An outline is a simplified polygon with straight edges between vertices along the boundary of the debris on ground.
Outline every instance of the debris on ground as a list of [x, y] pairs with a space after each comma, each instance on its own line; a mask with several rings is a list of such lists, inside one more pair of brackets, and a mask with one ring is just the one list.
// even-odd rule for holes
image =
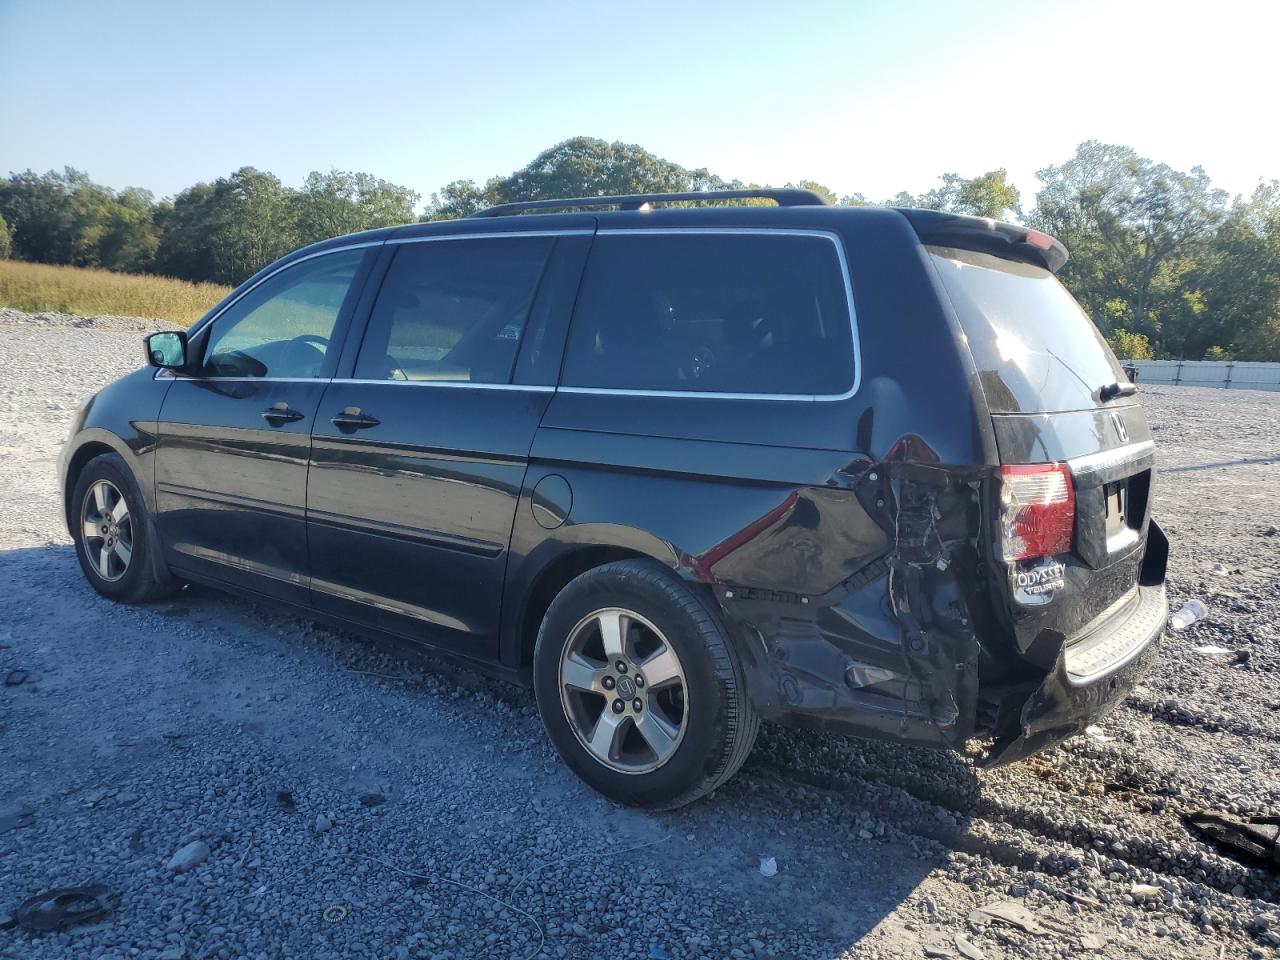
[[0, 834], [21, 827], [29, 826], [34, 822], [36, 810], [28, 805], [20, 805], [0, 811]]
[[209, 847], [204, 841], [193, 841], [176, 852], [167, 863], [166, 868], [171, 872], [184, 873], [193, 869], [209, 857], [211, 851]]
[[1215, 563], [1212, 568], [1212, 574], [1219, 576], [1226, 576], [1230, 575], [1230, 570], [1224, 565], [1220, 563]]
[[105, 885], [98, 884], [78, 887], [56, 888], [35, 895], [22, 903], [15, 911], [13, 917], [19, 927], [32, 932], [56, 932], [75, 925], [94, 921], [110, 914], [114, 901]]
[[287, 789], [279, 789], [276, 793], [276, 802], [279, 808], [287, 812], [293, 812], [296, 808], [296, 802], [291, 791]]
[[346, 905], [342, 904], [335, 904], [326, 907], [323, 913], [323, 917], [326, 922], [333, 923], [344, 921], [348, 915], [348, 909]]
[[759, 871], [762, 876], [767, 877], [774, 877], [778, 871], [777, 863], [775, 857], [761, 857], [759, 864]]
[[1154, 885], [1141, 883], [1135, 883], [1130, 886], [1129, 894], [1133, 897], [1135, 901], [1153, 901], [1161, 898], [1163, 893], [1163, 888]]
[[1184, 630], [1199, 620], [1205, 619], [1208, 615], [1208, 609], [1202, 601], [1193, 598], [1189, 600], [1175, 613], [1169, 619], [1169, 627], [1176, 631]]
[[384, 795], [380, 793], [366, 793], [359, 797], [360, 804], [365, 807], [373, 807], [381, 805], [385, 803], [386, 799]]
[[1035, 935], [1042, 935], [1049, 932], [1029, 909], [1017, 900], [1008, 900], [979, 907], [969, 914], [969, 922], [980, 923], [991, 921], [998, 921]]
[[23, 684], [29, 678], [29, 671], [22, 669], [12, 669], [6, 675], [4, 681], [4, 686], [9, 687], [15, 687]]
[[1204, 656], [1217, 656], [1234, 655], [1237, 651], [1216, 645], [1206, 645], [1193, 648], [1195, 653]]
[[979, 947], [960, 934], [955, 934], [954, 939], [955, 945], [960, 954], [968, 960], [984, 960], [985, 955]]
[[1260, 816], [1241, 819], [1222, 813], [1202, 810], [1189, 813], [1184, 818], [1188, 827], [1205, 837], [1230, 856], [1248, 863], [1268, 866], [1274, 870], [1280, 867], [1280, 816]]
[[328, 816], [324, 814], [319, 814], [315, 819], [313, 826], [313, 832], [319, 835], [327, 832], [333, 828], [334, 824], [333, 820]]

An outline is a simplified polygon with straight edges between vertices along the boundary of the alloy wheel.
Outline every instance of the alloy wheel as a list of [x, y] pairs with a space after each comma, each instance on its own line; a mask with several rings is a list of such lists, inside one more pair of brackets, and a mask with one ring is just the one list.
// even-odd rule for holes
[[131, 563], [134, 543], [132, 522], [127, 502], [117, 487], [108, 480], [98, 480], [92, 484], [86, 494], [81, 513], [82, 533], [86, 555], [98, 576], [109, 582], [119, 581], [128, 570]]
[[684, 672], [674, 647], [658, 628], [637, 613], [621, 608], [606, 608], [590, 613], [571, 631], [562, 650], [559, 675], [562, 707], [578, 740], [596, 760], [615, 771], [631, 774], [647, 773], [665, 764], [679, 748], [688, 723], [687, 687]]

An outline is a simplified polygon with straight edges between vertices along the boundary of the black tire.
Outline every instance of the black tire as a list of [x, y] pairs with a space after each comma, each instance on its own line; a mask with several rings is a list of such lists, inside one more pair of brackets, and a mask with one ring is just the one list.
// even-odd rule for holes
[[[540, 713], [549, 736], [564, 762], [582, 779], [601, 794], [626, 805], [657, 810], [681, 807], [712, 791], [735, 774], [753, 748], [760, 720], [747, 694], [741, 665], [719, 616], [671, 571], [654, 561], [634, 560], [610, 563], [588, 571], [567, 584], [552, 603], [541, 625], [534, 654], [534, 686]], [[561, 694], [561, 662], [576, 628], [595, 612], [611, 607], [632, 611], [657, 628], [678, 656], [686, 693], [682, 699], [683, 735], [668, 760], [648, 772], [622, 772], [604, 764], [580, 741]]]
[[[133, 475], [123, 459], [116, 453], [97, 456], [84, 466], [77, 479], [69, 506], [69, 521], [79, 563], [89, 584], [103, 596], [121, 603], [140, 603], [159, 599], [173, 592], [178, 585], [168, 572], [158, 552], [154, 521]], [[85, 531], [86, 502], [94, 496], [94, 488], [103, 480], [122, 497], [127, 508], [130, 554], [127, 564], [115, 559], [109, 573], [116, 573], [119, 566], [124, 567], [113, 580], [102, 573], [90, 553], [100, 553], [101, 538], [90, 543]]]

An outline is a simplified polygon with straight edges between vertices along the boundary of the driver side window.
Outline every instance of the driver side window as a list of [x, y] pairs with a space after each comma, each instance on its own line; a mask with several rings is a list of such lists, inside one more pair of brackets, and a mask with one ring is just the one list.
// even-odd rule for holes
[[280, 271], [247, 293], [215, 320], [204, 354], [201, 375], [207, 377], [317, 378], [323, 374], [337, 320], [351, 291], [352, 281], [366, 252], [357, 248], [318, 256]]

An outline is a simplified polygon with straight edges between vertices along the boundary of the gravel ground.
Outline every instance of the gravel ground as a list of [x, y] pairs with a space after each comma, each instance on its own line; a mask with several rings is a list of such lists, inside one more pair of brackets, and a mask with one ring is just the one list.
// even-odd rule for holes
[[[1280, 534], [1280, 394], [1144, 387], [1161, 453], [1156, 509], [1172, 540], [1171, 597], [1202, 597], [1212, 614], [1193, 630], [1170, 637], [1147, 682], [1093, 734], [1015, 767], [983, 772], [962, 756], [768, 728], [743, 772], [710, 798], [676, 813], [655, 815], [620, 808], [590, 792], [559, 764], [541, 730], [530, 693], [435, 662], [393, 659], [352, 637], [261, 606], [193, 587], [166, 603], [129, 609], [100, 599], [83, 581], [57, 510], [54, 462], [77, 399], [140, 362], [142, 321], [24, 316], [0, 310], [0, 486], [11, 498], [0, 519], [0, 676], [26, 679], [0, 690], [0, 918], [32, 893], [57, 886], [102, 882], [118, 899], [107, 919], [50, 935], [0, 929], [0, 958], [128, 958], [925, 957], [1268, 957], [1280, 955], [1280, 882], [1265, 870], [1244, 867], [1189, 834], [1178, 815], [1198, 807], [1280, 814]], [[1012, 900], [1030, 912], [1032, 930], [982, 920], [975, 908]], [[175, 852], [196, 842], [190, 870], [170, 869]], [[1243, 652], [1233, 658], [1195, 653], [1208, 643]], [[777, 876], [761, 876], [760, 857], [776, 858]]]

